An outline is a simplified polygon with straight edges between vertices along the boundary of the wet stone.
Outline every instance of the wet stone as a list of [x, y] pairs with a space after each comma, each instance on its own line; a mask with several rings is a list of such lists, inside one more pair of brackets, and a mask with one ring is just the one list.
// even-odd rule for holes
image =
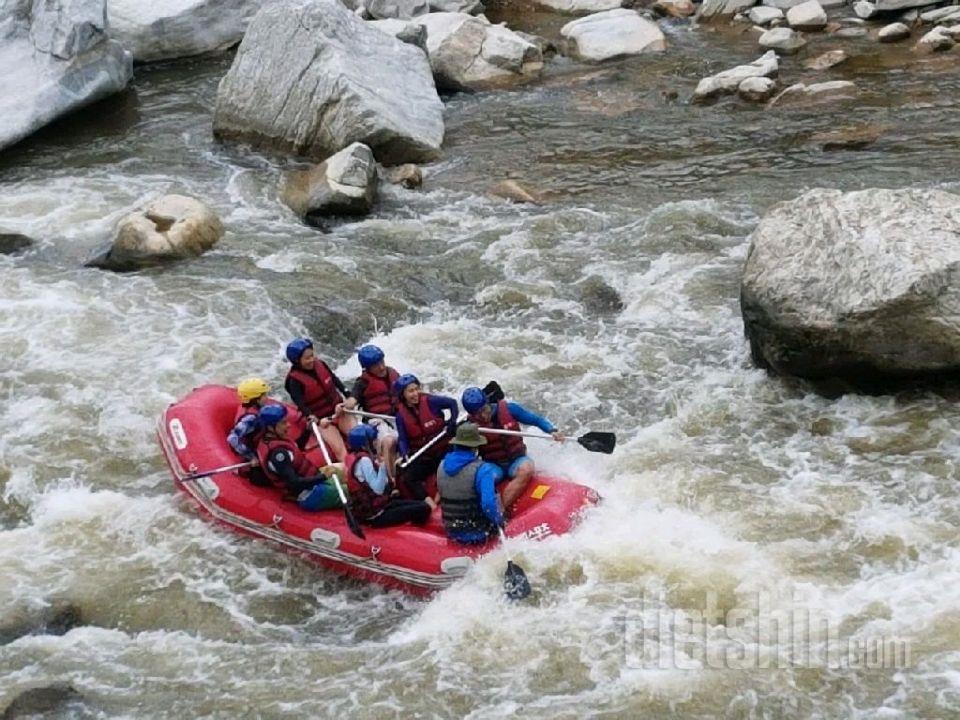
[[0, 233], [0, 254], [14, 254], [22, 251], [32, 246], [34, 242], [32, 239], [24, 235], [16, 233]]
[[618, 292], [599, 276], [591, 275], [582, 282], [580, 289], [581, 301], [587, 310], [599, 314], [603, 314], [620, 312], [623, 308], [624, 304]]

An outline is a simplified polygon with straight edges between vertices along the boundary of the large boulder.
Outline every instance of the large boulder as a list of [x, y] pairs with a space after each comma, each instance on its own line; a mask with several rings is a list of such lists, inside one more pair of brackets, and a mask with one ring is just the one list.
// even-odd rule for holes
[[490, 24], [484, 17], [476, 17], [462, 13], [432, 13], [415, 19], [427, 30], [427, 47], [430, 63], [438, 88], [450, 90], [473, 90], [507, 85], [526, 79], [543, 68], [543, 57], [539, 47], [503, 26]]
[[534, 0], [534, 4], [552, 10], [565, 14], [576, 15], [585, 15], [620, 8], [625, 4], [624, 0]]
[[239, 43], [251, 18], [259, 8], [272, 0], [109, 0], [108, 11], [111, 35], [131, 51], [135, 62], [147, 62], [196, 55], [225, 49]]
[[757, 77], [776, 77], [779, 70], [779, 65], [776, 53], [771, 49], [762, 56], [750, 64], [738, 66], [701, 80], [695, 89], [692, 100], [696, 102], [704, 102], [725, 94], [730, 94], [736, 92], [741, 83], [748, 78]]
[[590, 15], [566, 24], [561, 30], [562, 37], [567, 41], [567, 53], [580, 60], [598, 62], [615, 58], [646, 53], [661, 52], [666, 49], [666, 39], [657, 24], [641, 16], [636, 11], [625, 9], [616, 9]]
[[960, 370], [960, 196], [936, 190], [869, 190], [846, 193], [819, 188], [773, 208], [754, 230], [741, 284], [741, 310], [754, 361], [781, 372], [812, 378], [837, 376], [863, 380], [876, 375], [908, 375]]
[[106, 252], [91, 260], [88, 265], [116, 271], [128, 271], [180, 259], [199, 256], [218, 242], [224, 232], [223, 225], [215, 213], [203, 203], [190, 197], [174, 194], [161, 197], [141, 211], [126, 215], [118, 224], [112, 245]]
[[369, 147], [360, 143], [354, 143], [311, 169], [293, 171], [286, 175], [281, 193], [282, 200], [309, 225], [320, 225], [322, 218], [334, 216], [361, 216], [369, 213], [376, 198], [379, 181], [376, 162]]
[[57, 118], [125, 88], [132, 76], [132, 57], [121, 44], [108, 38], [105, 0], [1, 0], [0, 5], [0, 143], [0, 149], [16, 143]]
[[387, 164], [432, 160], [438, 156], [444, 133], [441, 103], [424, 52], [370, 26], [335, 0], [289, 0], [264, 7], [252, 20], [231, 67], [218, 88], [214, 117], [214, 132], [219, 138], [242, 141], [322, 159], [357, 141], [369, 145], [380, 161]]

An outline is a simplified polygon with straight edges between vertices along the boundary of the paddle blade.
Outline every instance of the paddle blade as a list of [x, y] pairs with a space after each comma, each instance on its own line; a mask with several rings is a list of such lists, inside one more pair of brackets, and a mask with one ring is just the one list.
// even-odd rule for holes
[[521, 600], [527, 597], [531, 594], [531, 587], [523, 569], [521, 568], [512, 561], [508, 561], [504, 579], [504, 590], [507, 597], [511, 600]]
[[500, 385], [495, 381], [491, 381], [482, 389], [489, 402], [496, 403], [504, 399], [505, 395]]
[[347, 522], [350, 529], [355, 535], [361, 539], [365, 539], [365, 534], [348, 506], [344, 506], [344, 509]]
[[613, 453], [616, 445], [616, 437], [614, 433], [608, 432], [591, 431], [577, 438], [577, 442], [586, 449], [591, 452], [597, 452], [607, 454]]

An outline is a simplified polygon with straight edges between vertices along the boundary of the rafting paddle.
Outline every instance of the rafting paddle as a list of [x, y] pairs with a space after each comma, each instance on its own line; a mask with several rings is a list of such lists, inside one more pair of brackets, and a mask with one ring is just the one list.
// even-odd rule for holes
[[258, 464], [256, 460], [251, 460], [245, 462], [234, 464], [200, 472], [191, 473], [180, 478], [181, 482], [199, 479], [224, 472], [246, 468], [253, 467]]
[[[507, 566], [504, 577], [504, 590], [507, 597], [512, 600], [521, 600], [529, 596], [532, 592], [530, 584], [523, 569], [518, 565], [514, 563], [512, 559], [508, 557]], [[506, 548], [507, 539], [502, 526], [498, 526], [498, 531], [502, 545]]]
[[[610, 454], [614, 451], [616, 443], [616, 437], [614, 433], [608, 432], [592, 431], [575, 438], [564, 438], [563, 442], [567, 442], [575, 439], [579, 444], [589, 451]], [[478, 430], [484, 434], [494, 434], [520, 436], [541, 439], [553, 439], [551, 435], [522, 431], [515, 431], [482, 427]]]
[[[336, 473], [331, 471], [331, 475], [335, 486], [341, 500], [344, 510], [347, 523], [351, 531], [358, 537], [362, 539], [366, 539], [364, 534], [360, 526], [352, 512], [341, 484], [339, 478]], [[333, 464], [327, 448], [320, 433], [317, 423], [312, 422], [311, 426], [316, 439], [325, 459], [327, 466], [332, 466]]]
[[393, 424], [394, 424], [396, 420], [394, 416], [390, 415], [374, 413], [358, 410], [345, 410], [342, 411], [346, 414], [359, 417], [384, 420]]

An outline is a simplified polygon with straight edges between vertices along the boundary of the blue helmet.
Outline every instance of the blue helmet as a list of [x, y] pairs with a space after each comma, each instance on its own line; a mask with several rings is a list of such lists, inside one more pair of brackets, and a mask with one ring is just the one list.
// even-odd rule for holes
[[258, 419], [262, 426], [267, 427], [271, 427], [275, 425], [286, 418], [287, 414], [287, 409], [284, 405], [271, 404], [261, 409], [258, 415]]
[[488, 404], [488, 399], [482, 390], [478, 387], [469, 387], [462, 392], [461, 403], [465, 411], [469, 413], [476, 413]]
[[358, 350], [358, 359], [360, 364], [363, 369], [367, 369], [384, 360], [384, 352], [378, 347], [374, 345], [365, 345]]
[[393, 390], [396, 395], [402, 395], [405, 389], [410, 385], [415, 383], [419, 385], [420, 383], [416, 376], [408, 373], [400, 376], [393, 384]]
[[357, 451], [364, 449], [368, 443], [372, 443], [377, 438], [377, 429], [371, 425], [361, 424], [351, 429], [347, 436], [347, 443], [350, 450]]
[[305, 351], [314, 347], [313, 346], [312, 341], [306, 338], [297, 338], [287, 345], [285, 353], [288, 360], [293, 364], [297, 364]]

